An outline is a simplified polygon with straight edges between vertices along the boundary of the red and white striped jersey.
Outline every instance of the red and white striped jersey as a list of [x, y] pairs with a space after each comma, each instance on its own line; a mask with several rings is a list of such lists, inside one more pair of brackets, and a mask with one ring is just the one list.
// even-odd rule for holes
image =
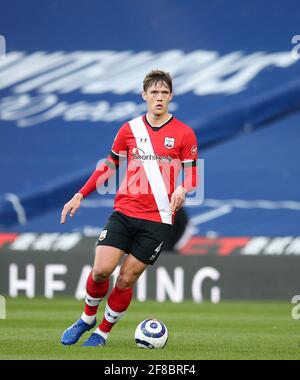
[[193, 130], [173, 116], [160, 127], [151, 127], [145, 115], [125, 123], [120, 129], [112, 145], [111, 156], [115, 162], [122, 157], [127, 157], [127, 171], [115, 198], [114, 209], [132, 217], [170, 224], [174, 222], [174, 216], [170, 210], [170, 199], [176, 185], [176, 180], [181, 169], [183, 163], [195, 167], [198, 156], [197, 140]]

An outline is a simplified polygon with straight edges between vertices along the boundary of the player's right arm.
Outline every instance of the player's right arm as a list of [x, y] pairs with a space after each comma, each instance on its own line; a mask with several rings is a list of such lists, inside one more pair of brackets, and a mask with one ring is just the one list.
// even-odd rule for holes
[[61, 215], [61, 219], [60, 223], [62, 224], [65, 223], [66, 217], [69, 213], [69, 216], [73, 217], [75, 213], [78, 209], [80, 207], [80, 203], [83, 198], [83, 195], [80, 193], [76, 193], [71, 200], [66, 203], [63, 208]]
[[114, 175], [118, 167], [121, 160], [127, 157], [127, 153], [126, 132], [127, 125], [125, 123], [120, 129], [115, 138], [111, 150], [110, 154], [107, 156], [106, 160], [99, 165], [81, 189], [74, 195], [72, 199], [67, 202], [64, 206], [61, 215], [61, 224], [65, 223], [67, 215], [73, 217], [77, 210], [79, 209], [82, 199], [87, 196], [94, 191], [99, 187], [103, 185], [103, 183]]

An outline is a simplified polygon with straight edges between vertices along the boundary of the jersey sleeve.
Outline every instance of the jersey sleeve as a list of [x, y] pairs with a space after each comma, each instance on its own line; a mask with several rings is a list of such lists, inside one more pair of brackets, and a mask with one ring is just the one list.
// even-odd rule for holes
[[84, 185], [78, 192], [82, 194], [84, 198], [85, 197], [87, 196], [105, 183], [109, 178], [113, 176], [115, 172], [115, 168], [112, 168], [107, 159], [98, 166]]
[[127, 157], [127, 143], [128, 127], [128, 123], [125, 123], [119, 130], [116, 136], [112, 145], [111, 152], [111, 156], [115, 159], [120, 159], [126, 157]]
[[99, 165], [84, 185], [78, 192], [82, 194], [85, 197], [102, 185], [107, 180], [114, 175], [115, 171], [119, 165], [123, 158], [127, 157], [127, 124], [124, 124], [119, 130], [114, 140], [111, 150], [110, 154], [107, 156], [106, 160]]
[[182, 141], [182, 145], [180, 153], [180, 157], [182, 164], [185, 164], [189, 162], [193, 162], [197, 160], [198, 158], [198, 144], [196, 136], [193, 130], [189, 129], [188, 133], [185, 134]]
[[198, 187], [199, 181], [197, 168], [198, 150], [198, 143], [194, 132], [191, 128], [188, 133], [184, 136], [182, 144], [181, 152], [180, 157], [182, 163], [184, 179], [182, 185], [188, 193], [194, 190]]

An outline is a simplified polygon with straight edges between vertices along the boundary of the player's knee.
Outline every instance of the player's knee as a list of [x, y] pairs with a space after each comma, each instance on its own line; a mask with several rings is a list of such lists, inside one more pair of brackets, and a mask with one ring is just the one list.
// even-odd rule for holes
[[104, 281], [109, 278], [111, 273], [109, 271], [101, 270], [96, 270], [98, 269], [93, 268], [92, 273], [93, 280], [96, 282], [100, 282]]
[[127, 273], [121, 273], [118, 277], [116, 284], [119, 287], [117, 288], [123, 289], [132, 287], [135, 283], [135, 276], [131, 274]]

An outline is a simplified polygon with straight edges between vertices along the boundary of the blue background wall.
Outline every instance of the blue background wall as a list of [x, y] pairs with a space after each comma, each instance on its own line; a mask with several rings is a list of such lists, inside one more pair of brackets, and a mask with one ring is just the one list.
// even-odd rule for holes
[[[300, 63], [292, 53], [292, 37], [300, 33], [297, 11], [297, 1], [211, 1], [207, 3], [196, 1], [120, 1], [31, 1], [3, 1], [0, 16], [0, 34], [6, 38], [7, 56], [0, 59], [0, 227], [2, 231], [82, 231], [91, 233], [102, 227], [111, 211], [112, 197], [95, 194], [84, 202], [76, 217], [63, 226], [59, 225], [60, 213], [63, 204], [80, 188], [96, 165], [97, 161], [107, 155], [116, 132], [125, 121], [144, 112], [144, 106], [139, 93], [143, 77], [149, 69], [160, 68], [170, 71], [174, 78], [175, 97], [172, 112], [195, 130], [198, 135], [200, 154], [205, 161], [205, 199], [204, 204], [186, 208], [198, 233], [210, 235], [298, 235], [300, 203], [299, 180]], [[91, 54], [98, 54], [94, 60], [83, 64], [82, 59], [91, 58]], [[115, 61], [105, 64], [99, 54]], [[50, 67], [55, 57], [62, 60]], [[92, 71], [83, 71], [98, 63]]]

